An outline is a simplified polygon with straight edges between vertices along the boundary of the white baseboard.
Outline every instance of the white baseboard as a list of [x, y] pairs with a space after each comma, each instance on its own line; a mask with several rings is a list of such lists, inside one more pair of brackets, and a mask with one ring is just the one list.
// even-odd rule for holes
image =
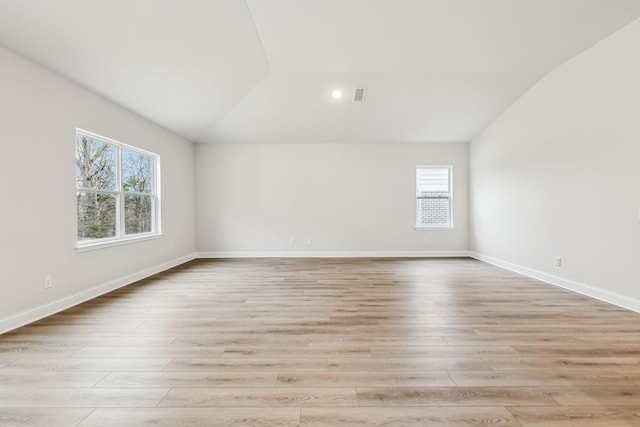
[[469, 251], [245, 251], [247, 252], [240, 251], [236, 252], [197, 252], [197, 258], [413, 258], [448, 257], [469, 257]]
[[197, 258], [252, 258], [285, 257], [295, 258], [310, 257], [328, 258], [387, 257], [468, 257], [469, 253], [465, 251], [366, 251], [362, 252], [340, 251], [302, 252], [284, 251], [282, 252], [205, 252], [193, 253], [149, 268], [133, 274], [109, 281], [74, 294], [4, 318], [0, 318], [0, 334], [7, 332], [57, 313], [112, 291]]
[[474, 252], [470, 252], [469, 256], [475, 259], [509, 270], [541, 281], [576, 292], [589, 297], [597, 299], [610, 304], [636, 312], [640, 313], [640, 300], [636, 299], [620, 294], [584, 284], [560, 277], [525, 267], [496, 258]]
[[187, 262], [196, 258], [196, 254], [192, 253], [133, 274], [116, 279], [90, 288], [77, 293], [37, 307], [0, 319], [0, 334], [13, 330], [25, 325], [62, 311], [99, 296], [153, 275]]
[[197, 258], [274, 258], [278, 257], [287, 258], [426, 258], [449, 257], [469, 257], [560, 287], [633, 311], [640, 313], [640, 300], [542, 272], [515, 264], [496, 258], [470, 251], [320, 251], [316, 252], [292, 251], [281, 251], [279, 252], [201, 252], [189, 254], [149, 268], [136, 273], [113, 280], [58, 300], [0, 319], [0, 334], [13, 330], [87, 301], [150, 276], [161, 272]]

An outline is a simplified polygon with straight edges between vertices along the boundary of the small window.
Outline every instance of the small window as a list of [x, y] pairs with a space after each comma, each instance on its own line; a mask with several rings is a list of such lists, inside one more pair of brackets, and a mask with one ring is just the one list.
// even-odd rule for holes
[[88, 246], [105, 242], [115, 242], [132, 238], [160, 233], [159, 215], [158, 176], [159, 156], [86, 131], [77, 130], [75, 143], [76, 153], [77, 228], [78, 247]]
[[450, 228], [453, 226], [452, 215], [452, 203], [451, 166], [416, 166], [416, 228]]

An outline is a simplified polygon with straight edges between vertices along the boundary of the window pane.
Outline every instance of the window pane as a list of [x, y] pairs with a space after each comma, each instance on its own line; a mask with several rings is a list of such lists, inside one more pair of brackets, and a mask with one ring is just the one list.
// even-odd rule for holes
[[122, 182], [124, 191], [130, 192], [145, 193], [151, 194], [154, 190], [153, 175], [153, 158], [154, 157], [122, 148], [122, 167], [123, 171]]
[[116, 198], [114, 195], [88, 191], [77, 192], [77, 212], [78, 234], [78, 240], [97, 239], [102, 238], [115, 237], [116, 233]]
[[116, 147], [112, 145], [89, 137], [81, 134], [76, 134], [76, 182], [77, 188], [89, 188], [105, 190], [116, 190]]
[[151, 232], [152, 226], [153, 196], [136, 195], [128, 194], [125, 197], [125, 234], [134, 234]]
[[426, 168], [424, 169], [418, 169], [417, 186], [418, 184], [418, 194], [427, 193], [448, 193], [449, 189], [449, 168]]
[[424, 196], [428, 198], [422, 198], [418, 199], [418, 213], [419, 217], [418, 220], [420, 225], [439, 226], [450, 226], [450, 201], [448, 197], [438, 197], [432, 198], [429, 196]]

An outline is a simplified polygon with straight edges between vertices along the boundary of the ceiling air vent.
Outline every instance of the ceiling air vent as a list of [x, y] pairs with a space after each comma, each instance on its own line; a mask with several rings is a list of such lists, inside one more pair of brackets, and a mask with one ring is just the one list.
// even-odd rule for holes
[[354, 93], [353, 102], [363, 102], [365, 98], [366, 92], [366, 88], [355, 88]]

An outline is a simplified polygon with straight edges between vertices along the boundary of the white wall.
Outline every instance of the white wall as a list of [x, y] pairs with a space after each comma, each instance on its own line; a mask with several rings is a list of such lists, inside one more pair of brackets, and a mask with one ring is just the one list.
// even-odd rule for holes
[[[3, 326], [2, 321], [18, 313], [57, 301], [99, 285], [128, 276], [193, 253], [195, 240], [194, 175], [194, 149], [192, 144], [0, 47], [0, 176], [2, 184], [2, 206], [0, 214], [0, 333]], [[77, 126], [157, 153], [161, 156], [162, 172], [162, 216], [164, 236], [158, 239], [83, 253], [76, 253], [75, 184], [75, 164], [74, 133]], [[53, 275], [54, 287], [43, 290], [43, 275]]]
[[[472, 142], [470, 149], [470, 185], [471, 249], [479, 253], [545, 275], [554, 281], [611, 301], [620, 296], [640, 299], [640, 139], [640, 21], [639, 19], [553, 71], [536, 85]], [[555, 256], [562, 256], [562, 267], [554, 267]], [[636, 301], [627, 300], [629, 306], [640, 309]]]
[[[197, 250], [203, 252], [325, 252], [348, 251], [359, 252], [380, 251], [386, 253], [408, 251], [466, 251], [468, 247], [467, 189], [468, 185], [468, 144], [240, 144], [196, 145], [197, 191]], [[415, 167], [419, 164], [453, 164], [455, 230], [447, 231], [419, 231], [415, 230]], [[296, 238], [296, 248], [291, 247], [290, 238]], [[312, 238], [312, 245], [305, 244], [308, 237]]]

